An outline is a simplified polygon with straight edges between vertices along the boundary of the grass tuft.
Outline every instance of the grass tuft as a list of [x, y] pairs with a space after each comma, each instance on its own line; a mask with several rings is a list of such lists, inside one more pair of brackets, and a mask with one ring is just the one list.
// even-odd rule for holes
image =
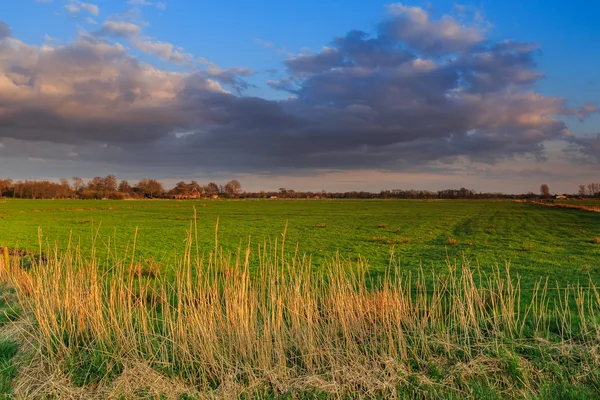
[[529, 241], [523, 242], [521, 249], [524, 251], [531, 251], [534, 247], [534, 246], [533, 242]]

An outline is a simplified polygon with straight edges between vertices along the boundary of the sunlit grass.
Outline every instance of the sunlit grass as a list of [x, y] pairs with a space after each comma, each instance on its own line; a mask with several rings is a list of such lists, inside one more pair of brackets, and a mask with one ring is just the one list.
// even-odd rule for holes
[[[534, 397], [569, 389], [586, 393], [599, 389], [600, 377], [600, 295], [594, 283], [556, 288], [542, 280], [534, 287], [525, 287], [505, 268], [483, 275], [466, 260], [451, 262], [435, 273], [403, 274], [394, 257], [384, 274], [369, 279], [367, 260], [334, 257], [316, 270], [309, 258], [285, 249], [286, 232], [271, 245], [242, 248], [234, 254], [221, 250], [216, 233], [214, 248], [207, 252], [197, 246], [196, 229], [190, 225], [183, 254], [174, 265], [164, 265], [162, 273], [143, 273], [145, 267], [135, 260], [135, 247], [120, 255], [108, 240], [106, 248], [94, 248], [90, 257], [83, 256], [77, 245], [69, 245], [64, 252], [46, 248], [47, 262], [33, 262], [30, 270], [23, 270], [15, 257], [9, 260], [10, 268], [2, 262], [2, 278], [15, 287], [31, 339], [35, 341], [40, 364], [63, 372], [73, 385], [95, 390], [114, 390], [113, 382], [134, 371], [153, 371], [182, 393], [209, 394], [228, 398], [244, 395], [318, 392], [336, 398], [348, 394], [367, 397], [438, 396], [475, 397], [488, 393], [504, 396]], [[102, 264], [93, 256], [101, 251], [108, 255]], [[146, 378], [139, 383], [158, 393]], [[250, 259], [259, 261], [259, 268], [250, 269]]]

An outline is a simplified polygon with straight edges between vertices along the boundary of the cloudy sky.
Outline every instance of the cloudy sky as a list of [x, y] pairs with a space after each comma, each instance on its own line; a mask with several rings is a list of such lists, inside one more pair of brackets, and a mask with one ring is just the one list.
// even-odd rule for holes
[[20, 0], [0, 3], [0, 175], [17, 179], [53, 179], [78, 175], [88, 178], [111, 173], [125, 179], [158, 178], [168, 184], [180, 179], [204, 181], [237, 178], [250, 190], [275, 189], [283, 186], [300, 190], [377, 190], [398, 188], [439, 189], [463, 186], [477, 190], [515, 192], [537, 191], [541, 183], [548, 183], [554, 192], [575, 192], [578, 184], [600, 180], [600, 98], [599, 5], [588, 1], [478, 1], [472, 4], [449, 1], [391, 3], [379, 1], [263, 0], [257, 2], [192, 0]]

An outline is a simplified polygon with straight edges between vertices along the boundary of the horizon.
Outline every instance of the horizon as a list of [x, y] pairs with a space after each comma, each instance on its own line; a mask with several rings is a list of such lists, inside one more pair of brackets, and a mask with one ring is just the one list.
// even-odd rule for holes
[[597, 181], [600, 153], [599, 80], [600, 54], [595, 51], [600, 31], [594, 20], [600, 4], [545, 2], [418, 2], [343, 2], [292, 1], [281, 4], [274, 0], [251, 4], [134, 0], [26, 0], [2, 6], [0, 25], [0, 178], [56, 181], [78, 175], [87, 180], [110, 174], [133, 182], [150, 177], [172, 187], [177, 181], [222, 182], [238, 178], [247, 191], [276, 190], [280, 187], [317, 192], [378, 191], [402, 188], [433, 191], [464, 187], [480, 192], [537, 193], [541, 184], [548, 184], [552, 193], [577, 193], [577, 185]]

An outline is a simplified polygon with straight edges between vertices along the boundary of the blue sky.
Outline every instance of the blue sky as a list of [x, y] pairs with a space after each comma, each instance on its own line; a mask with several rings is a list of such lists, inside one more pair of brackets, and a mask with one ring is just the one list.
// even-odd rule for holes
[[[534, 43], [540, 47], [522, 53], [521, 73], [538, 72], [539, 77], [525, 83], [519, 78], [518, 91], [564, 100], [566, 107], [554, 105], [553, 119], [563, 122], [577, 140], [566, 140], [557, 134], [542, 130], [536, 134], [544, 137], [537, 142], [511, 143], [504, 153], [482, 156], [481, 143], [466, 146], [477, 149], [476, 156], [464, 149], [453, 151], [442, 147], [459, 133], [470, 139], [475, 130], [498, 129], [498, 123], [481, 127], [475, 122], [461, 133], [449, 128], [443, 141], [426, 144], [441, 147], [422, 167], [403, 168], [403, 149], [395, 158], [389, 155], [401, 143], [421, 147], [430, 137], [428, 131], [410, 140], [400, 134], [397, 141], [374, 140], [371, 144], [371, 126], [353, 135], [370, 135], [369, 139], [350, 141], [352, 145], [330, 148], [333, 159], [341, 152], [360, 151], [385, 141], [387, 148], [377, 148], [376, 154], [385, 153], [390, 163], [366, 162], [355, 167], [346, 161], [309, 163], [322, 155], [318, 152], [307, 152], [306, 157], [286, 164], [276, 160], [272, 165], [251, 160], [235, 162], [238, 167], [195, 165], [185, 171], [179, 166], [165, 161], [163, 180], [175, 179], [175, 175], [228, 177], [243, 174], [253, 186], [278, 186], [277, 180], [288, 179], [308, 186], [317, 174], [324, 179], [321, 185], [345, 189], [335, 174], [373, 175], [379, 178], [361, 180], [370, 190], [387, 187], [403, 176], [415, 176], [403, 184], [421, 184], [444, 187], [459, 184], [484, 190], [497, 186], [507, 191], [520, 191], [546, 177], [561, 182], [559, 188], [567, 192], [572, 175], [593, 177], [597, 169], [595, 136], [600, 132], [600, 116], [593, 110], [582, 118], [577, 109], [585, 104], [600, 104], [600, 53], [596, 49], [600, 36], [600, 28], [596, 21], [600, 11], [600, 3], [585, 1], [492, 1], [464, 2], [444, 1], [395, 3], [383, 1], [281, 1], [265, 0], [258, 2], [186, 0], [85, 0], [21, 0], [0, 5], [0, 20], [10, 27], [12, 38], [30, 46], [67, 47], [84, 40], [123, 46], [127, 55], [158, 70], [193, 76], [212, 67], [214, 73], [208, 73], [209, 84], [214, 80], [237, 104], [241, 98], [259, 99], [265, 110], [282, 103], [287, 115], [314, 121], [324, 117], [306, 109], [316, 103], [341, 109], [343, 101], [320, 91], [334, 81], [325, 80], [339, 72], [334, 64], [328, 71], [301, 70], [294, 62], [315, 61], [336, 46], [333, 41], [353, 30], [363, 31], [371, 38], [380, 36], [382, 23], [392, 21], [409, 36], [421, 15], [427, 15], [428, 29], [435, 29], [436, 21], [451, 21], [466, 34], [476, 32], [479, 37], [473, 43], [501, 43], [507, 41]], [[44, 167], [18, 168], [14, 173], [51, 176], [67, 172], [74, 164], [85, 171], [107, 171], [112, 163], [119, 172], [133, 179], [147, 169], [140, 154], [140, 164], [110, 158], [103, 160], [64, 160], [45, 157], [42, 150], [27, 155], [19, 141], [47, 142], [57, 146], [72, 146], [70, 154], [83, 153], [81, 147], [94, 141], [123, 150], [126, 146], [107, 137], [106, 141], [73, 132], [72, 144], [49, 136], [44, 140], [11, 130], [4, 140], [0, 113], [0, 151], [14, 144], [23, 160], [48, 160]], [[204, 136], [217, 135], [224, 127], [191, 119], [165, 128], [143, 144], [160, 149], [173, 132], [196, 138], [194, 146], [207, 148], [208, 143], [198, 141]], [[401, 44], [405, 39], [417, 58], [443, 64], [445, 59], [475, 51], [473, 47], [447, 47], [445, 54], [429, 53], [414, 37], [393, 36]], [[521, 175], [519, 183], [497, 180], [490, 186], [489, 175], [503, 170], [507, 169]], [[305, 133], [290, 132], [291, 137], [329, 134], [330, 120]], [[173, 46], [168, 53], [177, 57], [160, 56], [156, 44]], [[280, 90], [286, 79], [292, 79], [298, 90]], [[139, 29], [132, 34], [109, 29], [123, 28], [124, 23]], [[219, 133], [213, 149], [222, 149], [224, 133]], [[288, 139], [277, 147], [282, 155], [290, 150], [284, 147], [294, 139]], [[514, 89], [516, 82], [509, 82], [496, 93]], [[498, 79], [509, 69], [499, 69], [490, 75]], [[530, 126], [517, 134], [532, 137]], [[252, 128], [244, 137], [264, 134]], [[237, 160], [247, 158], [232, 151], [229, 156]], [[548, 109], [546, 105], [537, 105], [541, 116]], [[401, 119], [393, 123], [410, 132]], [[279, 154], [269, 152], [259, 156], [278, 158]], [[509, 107], [515, 100], [508, 100], [498, 107]], [[435, 176], [431, 181], [418, 179], [418, 176]], [[380, 111], [371, 104], [363, 104], [364, 95], [358, 103]], [[537, 65], [526, 63], [525, 58], [533, 60]], [[545, 147], [544, 154], [539, 153], [539, 145]], [[107, 21], [123, 24], [107, 26]], [[481, 137], [491, 138], [491, 130]], [[513, 171], [515, 162], [522, 168]], [[209, 100], [202, 106], [211, 108]], [[293, 97], [292, 106], [285, 102]], [[376, 157], [363, 154], [367, 160]]]

